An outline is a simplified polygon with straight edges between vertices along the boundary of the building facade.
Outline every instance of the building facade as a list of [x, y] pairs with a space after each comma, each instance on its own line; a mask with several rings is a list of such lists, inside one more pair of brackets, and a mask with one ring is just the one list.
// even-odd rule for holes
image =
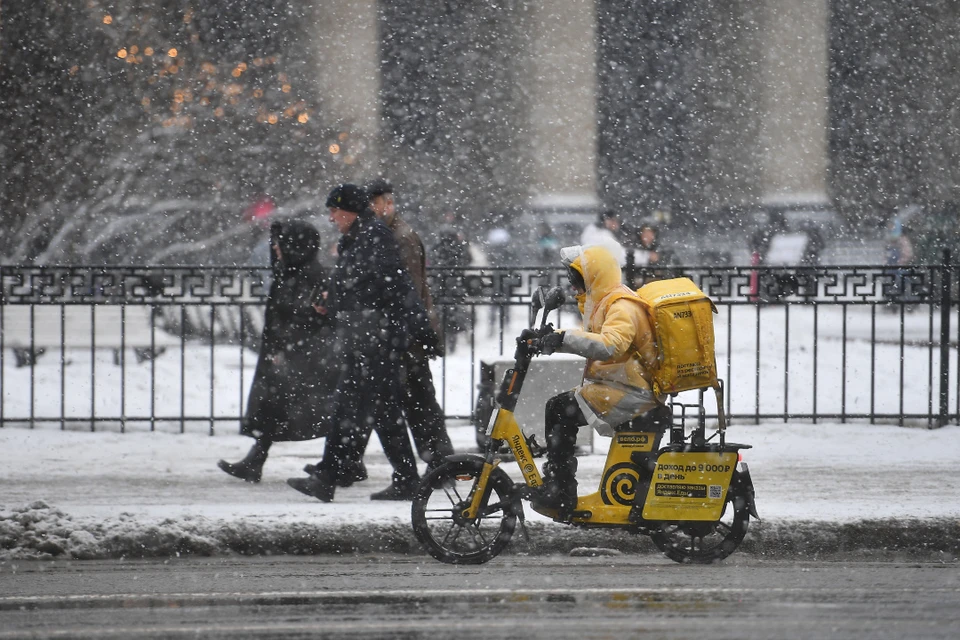
[[409, 197], [427, 216], [452, 207], [474, 221], [532, 209], [570, 209], [610, 206], [629, 216], [643, 216], [655, 209], [668, 209], [681, 218], [705, 215], [732, 206], [774, 201], [832, 203], [852, 218], [881, 218], [906, 202], [957, 199], [960, 115], [955, 107], [960, 78], [959, 5], [933, 0], [666, 0], [648, 3], [578, 0], [420, 3], [416, 0], [340, 0], [323, 4], [319, 18], [325, 26], [318, 50], [328, 113], [364, 140], [365, 157], [358, 173], [386, 172], [407, 187]]

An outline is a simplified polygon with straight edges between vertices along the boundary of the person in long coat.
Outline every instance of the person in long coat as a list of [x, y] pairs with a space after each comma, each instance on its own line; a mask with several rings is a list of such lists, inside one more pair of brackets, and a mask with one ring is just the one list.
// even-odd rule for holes
[[[401, 362], [405, 369], [400, 400], [418, 454], [426, 462], [428, 471], [442, 464], [445, 457], [455, 453], [446, 427], [444, 413], [436, 398], [436, 391], [428, 359], [420, 345], [414, 342], [402, 357]], [[433, 301], [427, 280], [426, 265], [427, 261], [426, 250], [418, 234], [396, 211], [392, 183], [380, 177], [366, 187], [373, 213], [390, 229], [397, 241], [401, 261], [411, 279], [415, 293], [423, 304], [435, 333], [439, 335], [439, 320], [433, 312]], [[372, 499], [407, 499], [404, 493], [390, 491], [373, 495]], [[437, 355], [442, 355], [442, 340], [437, 349]]]
[[391, 486], [371, 497], [380, 500], [410, 499], [420, 480], [403, 414], [399, 395], [403, 392], [401, 359], [412, 343], [421, 345], [428, 358], [439, 347], [439, 340], [409, 275], [401, 261], [397, 239], [369, 207], [369, 198], [364, 188], [348, 183], [333, 188], [327, 200], [331, 220], [343, 234], [338, 244], [338, 258], [327, 303], [336, 320], [338, 346], [342, 351], [331, 432], [326, 439], [323, 457], [318, 463], [307, 467], [308, 478], [290, 478], [287, 482], [294, 489], [325, 502], [331, 502], [337, 486], [345, 487], [366, 477], [362, 465], [363, 455], [371, 429], [375, 429], [393, 471]]
[[272, 442], [307, 440], [326, 436], [330, 427], [332, 404], [339, 369], [334, 360], [334, 332], [331, 318], [322, 311], [322, 297], [327, 288], [326, 273], [316, 259], [320, 246], [320, 235], [316, 228], [300, 220], [272, 223], [270, 240], [273, 281], [267, 298], [260, 352], [249, 395], [246, 414], [241, 423], [241, 434], [254, 438], [255, 442], [245, 458], [236, 464], [220, 460], [217, 466], [227, 473], [249, 482], [259, 482]]

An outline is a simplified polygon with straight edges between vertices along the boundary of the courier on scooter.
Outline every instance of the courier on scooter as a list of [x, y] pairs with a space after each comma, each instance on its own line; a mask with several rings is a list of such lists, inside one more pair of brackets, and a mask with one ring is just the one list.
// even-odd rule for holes
[[[577, 293], [584, 319], [584, 330], [557, 332], [546, 320], [550, 312], [560, 308], [566, 298], [561, 288], [536, 290], [530, 302], [537, 319], [517, 339], [513, 367], [504, 374], [486, 429], [482, 455], [460, 454], [446, 457], [443, 464], [423, 477], [410, 509], [414, 534], [430, 554], [441, 562], [479, 565], [504, 551], [518, 525], [525, 523], [524, 499], [541, 515], [572, 526], [624, 531], [649, 536], [656, 546], [676, 562], [708, 563], [730, 556], [745, 537], [751, 516], [758, 517], [752, 480], [740, 453], [751, 446], [727, 441], [722, 381], [717, 378], [711, 301], [688, 277], [652, 282], [634, 292], [619, 284], [619, 267], [606, 250], [592, 247], [564, 249], [563, 258]], [[554, 397], [547, 404], [548, 459], [542, 476], [534, 460], [540, 450], [533, 437], [525, 435], [514, 414], [533, 357], [562, 350], [587, 357], [583, 383], [574, 390]], [[577, 496], [575, 446], [577, 428], [590, 424], [611, 436], [610, 447], [595, 492]], [[713, 388], [717, 402], [716, 431], [707, 435], [703, 392]], [[515, 482], [501, 465], [505, 448], [516, 463], [524, 482]], [[679, 393], [697, 391], [697, 404], [680, 403]], [[688, 417], [697, 422], [688, 437], [686, 427]]]
[[[576, 297], [583, 321], [580, 330], [555, 331], [539, 338], [540, 353], [547, 355], [556, 352], [570, 353], [587, 358], [582, 384], [575, 389], [555, 396], [545, 406], [545, 432], [547, 447], [547, 461], [544, 467], [544, 487], [532, 498], [533, 506], [557, 509], [561, 520], [569, 519], [577, 503], [576, 459], [575, 454], [578, 429], [583, 426], [593, 427], [602, 435], [613, 436], [613, 428], [662, 405], [665, 397], [654, 394], [650, 372], [656, 363], [657, 354], [653, 334], [643, 302], [637, 293], [623, 284], [620, 266], [610, 251], [600, 246], [562, 248], [560, 254]], [[521, 334], [521, 338], [536, 336]]]

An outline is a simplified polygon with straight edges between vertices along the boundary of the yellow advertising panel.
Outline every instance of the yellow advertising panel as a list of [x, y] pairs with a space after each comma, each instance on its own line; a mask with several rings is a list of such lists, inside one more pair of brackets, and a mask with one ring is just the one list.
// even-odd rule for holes
[[629, 525], [629, 517], [640, 482], [641, 470], [632, 459], [633, 452], [650, 453], [659, 442], [659, 434], [655, 432], [618, 432], [613, 437], [604, 467], [604, 471], [597, 492], [578, 498], [577, 510], [590, 512], [590, 518], [574, 518], [574, 522], [585, 523], [618, 524]]
[[710, 452], [694, 453], [669, 452], [659, 455], [642, 514], [645, 520], [670, 520], [716, 521], [720, 518], [733, 472], [738, 460], [737, 452], [714, 453]]

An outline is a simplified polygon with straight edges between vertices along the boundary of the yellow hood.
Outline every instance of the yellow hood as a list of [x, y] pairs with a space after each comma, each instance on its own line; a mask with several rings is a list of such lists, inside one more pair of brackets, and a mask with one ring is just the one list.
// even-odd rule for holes
[[622, 284], [622, 273], [618, 261], [608, 249], [602, 246], [590, 246], [583, 249], [567, 266], [579, 272], [583, 278], [586, 289], [586, 295], [577, 297], [585, 328], [588, 332], [593, 330], [593, 318], [597, 310], [625, 297], [640, 300], [636, 293]]
[[639, 296], [621, 282], [621, 271], [618, 261], [608, 249], [600, 246], [570, 247], [560, 250], [563, 264], [581, 275], [586, 292], [578, 298], [583, 319], [583, 330], [565, 330], [561, 351], [586, 357], [583, 383], [578, 387], [577, 396], [584, 414], [595, 427], [604, 424], [613, 427], [655, 406], [660, 399], [653, 396], [649, 381], [649, 369], [656, 360], [655, 342], [646, 311]]

